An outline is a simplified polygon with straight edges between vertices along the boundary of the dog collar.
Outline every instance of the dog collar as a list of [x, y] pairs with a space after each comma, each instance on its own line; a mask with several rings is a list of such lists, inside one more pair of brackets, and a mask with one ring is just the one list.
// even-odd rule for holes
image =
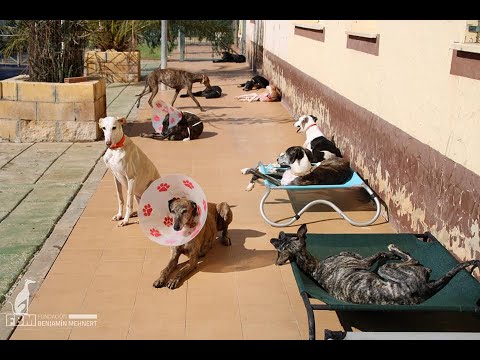
[[126, 138], [125, 134], [124, 134], [119, 142], [110, 146], [109, 148], [113, 150], [114, 149], [115, 149], [119, 148], [123, 146]]
[[305, 132], [310, 128], [314, 126], [317, 126], [317, 124], [315, 123], [310, 125], [305, 129]]

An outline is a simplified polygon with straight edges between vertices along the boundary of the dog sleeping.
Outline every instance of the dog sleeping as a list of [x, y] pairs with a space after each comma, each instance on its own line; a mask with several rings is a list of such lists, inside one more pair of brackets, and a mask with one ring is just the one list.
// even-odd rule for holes
[[317, 118], [312, 115], [303, 115], [293, 125], [297, 128], [297, 132], [305, 132], [306, 140], [303, 147], [311, 151], [313, 156], [313, 162], [320, 162], [324, 160], [335, 156], [342, 157], [340, 150], [336, 146], [334, 142], [327, 139], [323, 133], [319, 128], [317, 124]]
[[[161, 177], [155, 166], [142, 150], [128, 137], [123, 132], [122, 126], [127, 122], [125, 118], [104, 117], [99, 119], [99, 126], [103, 131], [105, 139], [105, 143], [108, 147], [103, 157], [105, 164], [112, 172], [114, 176], [118, 201], [118, 212], [112, 217], [112, 221], [121, 220], [119, 227], [128, 224], [130, 216], [136, 216], [136, 212], [133, 212], [133, 198], [134, 196], [138, 204], [143, 193], [151, 183]], [[124, 201], [122, 191], [122, 186], [127, 189], [127, 198], [125, 214], [122, 218]]]
[[349, 180], [353, 174], [349, 161], [342, 158], [334, 157], [323, 161], [315, 165], [312, 165], [313, 157], [311, 151], [299, 146], [292, 146], [287, 149], [285, 153], [281, 154], [277, 161], [280, 164], [290, 166], [282, 173], [280, 180], [276, 174], [262, 174], [257, 168], [245, 168], [241, 170], [242, 174], [249, 174], [253, 175], [251, 180], [246, 190], [250, 191], [253, 187], [256, 180], [261, 179], [267, 180], [273, 184], [278, 186], [299, 185], [314, 185], [343, 184]]
[[244, 55], [236, 54], [229, 52], [226, 51], [222, 53], [222, 58], [220, 59], [213, 60], [213, 63], [232, 62], [235, 63], [241, 63], [246, 62], [246, 58]]
[[[220, 98], [222, 94], [222, 90], [221, 87], [217, 86], [211, 86], [210, 88], [206, 88], [202, 91], [194, 92], [193, 95], [199, 97], [204, 97], [208, 99], [211, 98]], [[189, 96], [188, 94], [181, 94], [180, 97], [183, 98]]]
[[267, 92], [262, 93], [244, 94], [246, 95], [235, 96], [234, 98], [240, 101], [247, 102], [252, 102], [256, 101], [267, 102], [280, 101], [282, 95], [280, 89], [274, 85], [269, 85], [266, 87], [267, 91]]
[[[165, 286], [171, 289], [177, 288], [182, 281], [197, 267], [199, 258], [204, 256], [214, 245], [218, 231], [222, 231], [221, 242], [226, 246], [231, 246], [231, 241], [228, 235], [228, 227], [232, 221], [233, 215], [229, 205], [225, 202], [215, 204], [208, 202], [208, 213], [206, 221], [199, 233], [190, 241], [183, 245], [171, 247], [171, 256], [167, 265], [162, 271], [158, 279], [154, 282], [153, 287], [160, 288]], [[196, 203], [190, 200], [183, 198], [173, 198], [168, 202], [169, 210], [173, 215], [174, 220], [173, 229], [180, 232], [185, 226], [193, 228], [197, 225], [195, 221], [198, 209]], [[179, 258], [182, 253], [190, 258], [185, 265], [173, 276], [171, 276], [178, 263]]]
[[265, 78], [259, 75], [258, 75], [251, 77], [251, 80], [249, 80], [244, 83], [239, 85], [239, 87], [243, 87], [243, 91], [248, 91], [254, 89], [260, 89], [265, 88], [269, 85], [269, 81]]
[[162, 123], [162, 129], [161, 133], [154, 132], [152, 133], [143, 133], [139, 136], [143, 137], [152, 138], [159, 140], [178, 140], [187, 141], [197, 139], [199, 138], [203, 131], [204, 127], [203, 123], [197, 115], [184, 111], [183, 110], [181, 120], [175, 125], [171, 126], [169, 121], [170, 117], [170, 114], [166, 114]]
[[[319, 284], [326, 291], [332, 296], [339, 300], [356, 304], [409, 305], [420, 304], [439, 292], [460, 271], [471, 266], [470, 272], [480, 267], [480, 260], [471, 260], [460, 263], [437, 280], [429, 280], [431, 269], [427, 268], [414, 259], [407, 253], [399, 249], [394, 244], [388, 245], [388, 251], [377, 253], [369, 257], [365, 258], [358, 254], [350, 252], [343, 252], [320, 261], [310, 254], [306, 248], [306, 241], [307, 227], [304, 223], [298, 230], [296, 235], [287, 235], [283, 232], [279, 232], [279, 238], [272, 238], [270, 241], [277, 251], [276, 265], [283, 265], [288, 261], [295, 262], [300, 269]], [[376, 273], [370, 270], [375, 263], [382, 260], [401, 260], [397, 262], [388, 262], [380, 266]]]

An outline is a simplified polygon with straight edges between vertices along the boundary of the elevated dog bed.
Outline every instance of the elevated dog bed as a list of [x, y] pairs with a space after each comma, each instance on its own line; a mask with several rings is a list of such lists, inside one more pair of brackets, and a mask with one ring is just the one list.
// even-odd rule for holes
[[[442, 290], [421, 304], [413, 305], [380, 305], [358, 304], [343, 302], [331, 296], [312, 280], [293, 262], [291, 265], [298, 288], [306, 308], [309, 326], [309, 340], [315, 340], [315, 320], [313, 311], [320, 310], [347, 311], [411, 311], [472, 312], [480, 314], [480, 283], [465, 270], [461, 270]], [[437, 239], [428, 232], [424, 234], [307, 234], [307, 250], [316, 258], [322, 260], [329, 256], [337, 254], [342, 251], [351, 251], [364, 256], [368, 256], [380, 251], [385, 251], [388, 245], [393, 243], [403, 250], [411, 254], [413, 258], [432, 270], [430, 279], [434, 280], [439, 278], [459, 263]], [[325, 304], [314, 304], [310, 301], [314, 298], [319, 300]]]
[[[380, 202], [377, 195], [373, 191], [357, 173], [353, 171], [353, 175], [350, 180], [343, 184], [337, 185], [281, 186], [273, 184], [267, 180], [263, 180], [265, 187], [265, 193], [260, 202], [260, 212], [264, 220], [273, 227], [282, 227], [291, 225], [300, 218], [302, 214], [308, 210], [313, 211], [321, 211], [326, 209], [325, 205], [333, 209], [353, 226], [366, 226], [370, 225], [376, 221], [380, 214], [381, 210]], [[283, 223], [271, 221], [267, 216], [264, 209], [265, 203], [270, 194], [271, 190], [286, 190], [295, 214], [291, 219]], [[352, 219], [343, 212], [343, 210], [371, 210], [376, 209], [374, 216], [370, 220], [363, 222], [358, 222]], [[260, 162], [257, 166], [260, 172], [264, 174], [269, 174], [273, 172], [280, 172], [287, 168], [281, 168], [275, 167], [271, 164], [265, 165]]]

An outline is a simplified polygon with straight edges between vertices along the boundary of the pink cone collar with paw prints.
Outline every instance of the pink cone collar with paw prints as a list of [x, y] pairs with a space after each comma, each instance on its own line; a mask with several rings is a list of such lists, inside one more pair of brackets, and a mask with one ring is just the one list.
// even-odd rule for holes
[[163, 128], [163, 122], [166, 115], [170, 116], [169, 117], [169, 128], [178, 124], [182, 118], [183, 115], [181, 111], [168, 104], [162, 100], [157, 100], [154, 104], [152, 111], [153, 113], [152, 120], [152, 124], [154, 129], [157, 133], [161, 133]]
[[[206, 221], [208, 209], [207, 200], [202, 188], [191, 178], [182, 174], [168, 174], [156, 180], [146, 189], [141, 198], [138, 211], [139, 220], [142, 230], [149, 239], [162, 245], [173, 246], [183, 245], [191, 240], [200, 232]], [[195, 227], [191, 228], [186, 226], [178, 232], [173, 229], [173, 214], [170, 213], [168, 201], [174, 198], [186, 198], [197, 203], [197, 216], [195, 220]]]

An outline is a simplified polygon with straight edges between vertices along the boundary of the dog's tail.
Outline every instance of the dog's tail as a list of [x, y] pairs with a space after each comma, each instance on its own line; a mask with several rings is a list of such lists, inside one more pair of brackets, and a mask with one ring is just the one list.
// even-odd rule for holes
[[225, 202], [221, 202], [216, 205], [217, 215], [218, 213], [217, 220], [217, 229], [220, 230], [226, 229], [230, 223], [231, 223], [233, 218], [233, 214], [229, 205]]
[[228, 234], [228, 227], [232, 221], [233, 217], [233, 214], [229, 205], [225, 202], [222, 202], [216, 205], [217, 214], [216, 221], [217, 231], [222, 231], [221, 242], [226, 246], [231, 246], [231, 240]]

